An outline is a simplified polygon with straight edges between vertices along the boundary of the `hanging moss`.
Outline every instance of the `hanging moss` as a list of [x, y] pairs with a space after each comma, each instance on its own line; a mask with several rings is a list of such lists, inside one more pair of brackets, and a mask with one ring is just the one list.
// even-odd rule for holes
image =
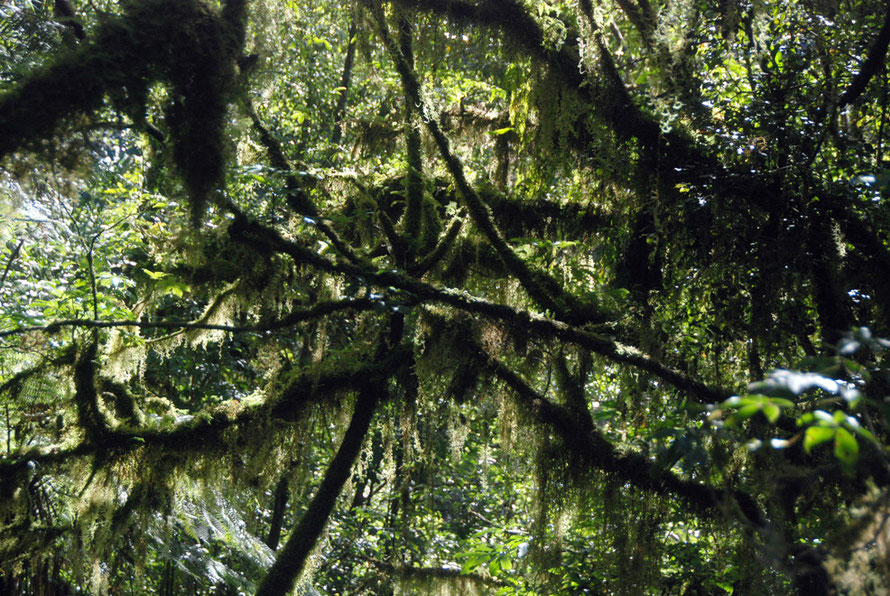
[[33, 149], [79, 115], [94, 113], [103, 107], [106, 97], [138, 121], [143, 120], [148, 87], [156, 80], [171, 83], [171, 100], [167, 112], [175, 160], [180, 170], [191, 201], [193, 219], [197, 221], [211, 192], [221, 183], [225, 153], [222, 135], [229, 89], [234, 81], [234, 65], [243, 37], [243, 0], [230, 1], [221, 17], [199, 0], [150, 0], [137, 3], [122, 17], [107, 21], [98, 28], [92, 42], [66, 54], [0, 98], [0, 159], [21, 148]]

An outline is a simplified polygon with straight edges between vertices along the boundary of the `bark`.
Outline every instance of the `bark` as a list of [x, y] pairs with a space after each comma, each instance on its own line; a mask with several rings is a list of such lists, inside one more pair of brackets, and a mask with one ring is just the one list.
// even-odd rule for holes
[[339, 143], [342, 137], [343, 131], [343, 125], [342, 121], [345, 115], [354, 62], [356, 45], [355, 38], [357, 32], [357, 28], [354, 18], [350, 23], [348, 34], [349, 37], [343, 71], [340, 83], [340, 90], [334, 112], [334, 131], [331, 139], [333, 144]]
[[273, 498], [272, 517], [270, 523], [270, 527], [266, 543], [272, 551], [277, 549], [279, 544], [288, 498], [289, 488], [289, 484], [286, 476], [282, 476], [277, 484]]
[[379, 384], [372, 384], [359, 393], [351, 422], [345, 433], [339, 449], [327, 470], [319, 488], [273, 565], [257, 590], [257, 596], [284, 596], [292, 590], [310, 555], [321, 535], [345, 483], [357, 458], [377, 405], [385, 396]]
[[[337, 452], [332, 460], [316, 493], [270, 569], [257, 590], [257, 596], [283, 596], [290, 593], [320, 537], [357, 459], [377, 406], [387, 396], [386, 383], [387, 375], [383, 373], [366, 378], [366, 383], [358, 393], [352, 418]], [[380, 342], [375, 359], [380, 360], [387, 351], [400, 340], [404, 326], [404, 318], [394, 314], [388, 337]]]

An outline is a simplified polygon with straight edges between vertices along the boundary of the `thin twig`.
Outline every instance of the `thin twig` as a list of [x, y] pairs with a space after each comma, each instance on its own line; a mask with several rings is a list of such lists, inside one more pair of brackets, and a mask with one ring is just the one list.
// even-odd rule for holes
[[351, 309], [358, 310], [370, 310], [375, 306], [369, 298], [360, 298], [337, 301], [322, 302], [308, 309], [298, 309], [281, 319], [262, 324], [250, 326], [238, 326], [177, 321], [166, 321], [150, 322], [133, 320], [104, 321], [96, 319], [70, 319], [55, 321], [47, 325], [23, 327], [0, 332], [0, 338], [33, 332], [54, 333], [64, 327], [74, 327], [98, 329], [124, 327], [134, 327], [142, 329], [215, 330], [237, 333], [260, 333], [280, 329], [294, 324], [341, 310]]

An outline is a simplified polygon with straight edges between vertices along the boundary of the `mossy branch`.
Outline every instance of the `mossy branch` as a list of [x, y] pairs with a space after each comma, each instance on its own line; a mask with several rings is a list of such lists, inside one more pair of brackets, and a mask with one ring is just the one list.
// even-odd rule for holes
[[74, 377], [75, 389], [74, 402], [77, 410], [78, 422], [85, 432], [87, 441], [100, 445], [105, 444], [105, 439], [110, 430], [107, 421], [99, 408], [98, 397], [98, 390], [96, 384], [96, 374], [97, 366], [96, 361], [98, 342], [94, 340], [83, 349], [74, 366]]
[[275, 230], [243, 218], [235, 221], [230, 229], [233, 238], [260, 249], [289, 255], [298, 263], [312, 265], [323, 271], [341, 274], [371, 282], [383, 287], [393, 286], [412, 294], [412, 304], [434, 302], [447, 305], [457, 309], [482, 315], [514, 326], [544, 338], [555, 338], [575, 344], [616, 362], [646, 371], [686, 393], [699, 403], [720, 403], [734, 393], [725, 389], [712, 387], [684, 373], [663, 364], [634, 347], [572, 325], [507, 305], [494, 302], [453, 289], [437, 287], [399, 272], [358, 267], [347, 263], [334, 263], [312, 251], [284, 238]]
[[420, 117], [433, 138], [474, 222], [494, 248], [507, 267], [538, 306], [553, 313], [557, 318], [574, 322], [602, 322], [604, 318], [592, 304], [584, 304], [563, 289], [557, 281], [544, 272], [533, 269], [513, 251], [497, 228], [487, 207], [466, 178], [462, 162], [452, 151], [450, 142], [433, 116], [426, 107], [423, 101], [420, 84], [415, 72], [388, 32], [382, 12], [379, 7], [372, 10], [376, 17], [381, 37], [400, 76], [407, 102], [418, 110]]
[[456, 218], [451, 224], [434, 249], [414, 264], [408, 268], [408, 272], [412, 275], [421, 277], [436, 265], [453, 246], [462, 226], [462, 221]]
[[106, 94], [119, 97], [125, 95], [133, 110], [144, 111], [145, 90], [153, 81], [166, 81], [172, 84], [173, 97], [168, 114], [175, 158], [190, 196], [193, 216], [198, 218], [207, 199], [222, 180], [224, 155], [222, 135], [229, 89], [234, 76], [234, 66], [243, 38], [243, 0], [232, 0], [227, 3], [222, 18], [198, 0], [151, 0], [137, 3], [122, 17], [111, 20], [99, 27], [91, 42], [63, 55], [48, 66], [0, 97], [0, 158], [58, 133], [61, 124], [74, 116], [93, 113], [102, 107]]
[[572, 454], [579, 457], [588, 465], [643, 490], [677, 497], [695, 512], [707, 516], [712, 516], [726, 510], [728, 498], [736, 501], [747, 522], [758, 527], [763, 526], [766, 518], [752, 497], [738, 491], [726, 491], [688, 480], [681, 479], [669, 471], [660, 469], [646, 456], [632, 452], [619, 452], [593, 425], [589, 418], [584, 419], [562, 406], [555, 404], [536, 391], [508, 366], [488, 354], [479, 346], [467, 340], [463, 346], [475, 357], [480, 366], [486, 367], [512, 389], [519, 405], [541, 423], [555, 432]]
[[[303, 514], [257, 591], [257, 596], [283, 596], [291, 592], [309, 557], [324, 529], [359, 454], [378, 404], [387, 398], [386, 380], [400, 368], [392, 367], [367, 378], [358, 394], [352, 418], [339, 447], [307, 509]], [[403, 317], [394, 314], [387, 337], [381, 339], [375, 357], [376, 362], [382, 360], [391, 349], [394, 342], [400, 339], [404, 326]]]
[[336, 455], [329, 465], [322, 482], [307, 509], [303, 514], [257, 591], [257, 596], [283, 596], [291, 591], [309, 556], [325, 527], [339, 495], [350, 474], [354, 463], [357, 458], [377, 405], [385, 396], [381, 382], [367, 384], [358, 395], [354, 412]]
[[[108, 429], [102, 434], [102, 443], [87, 439], [70, 447], [54, 446], [29, 449], [0, 457], [0, 481], [27, 469], [30, 463], [41, 465], [58, 465], [79, 457], [91, 456], [101, 451], [114, 450], [119, 454], [145, 447], [178, 453], [210, 451], [218, 447], [222, 434], [236, 428], [247, 428], [252, 424], [267, 417], [284, 422], [295, 422], [313, 404], [339, 392], [358, 389], [367, 385], [369, 378], [387, 378], [411, 359], [411, 346], [402, 345], [393, 347], [379, 359], [332, 368], [321, 372], [313, 368], [304, 371], [285, 384], [276, 398], [258, 406], [243, 408], [234, 418], [209, 412], [169, 429], [150, 429], [130, 428]], [[88, 397], [88, 387], [82, 397]]]
[[297, 213], [311, 219], [313, 225], [328, 238], [337, 251], [353, 263], [360, 264], [364, 262], [339, 236], [321, 217], [299, 177], [286, 157], [280, 143], [261, 121], [251, 101], [247, 98], [242, 101], [245, 110], [248, 114], [273, 167], [286, 174], [286, 193], [288, 206]]

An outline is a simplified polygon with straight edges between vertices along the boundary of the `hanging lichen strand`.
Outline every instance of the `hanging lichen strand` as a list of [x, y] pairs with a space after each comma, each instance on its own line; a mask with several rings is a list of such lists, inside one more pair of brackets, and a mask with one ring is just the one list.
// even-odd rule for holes
[[35, 148], [58, 132], [77, 115], [92, 115], [101, 108], [106, 99], [132, 117], [137, 127], [144, 124], [148, 88], [153, 82], [162, 81], [171, 84], [171, 96], [167, 109], [168, 127], [174, 154], [191, 201], [193, 220], [198, 221], [206, 203], [222, 180], [225, 150], [223, 132], [227, 102], [236, 77], [235, 62], [242, 52], [246, 0], [229, 0], [219, 15], [200, 0], [151, 0], [136, 3], [121, 17], [112, 18], [100, 26], [87, 44], [66, 53], [23, 84], [0, 97], [0, 159], [18, 149]]

